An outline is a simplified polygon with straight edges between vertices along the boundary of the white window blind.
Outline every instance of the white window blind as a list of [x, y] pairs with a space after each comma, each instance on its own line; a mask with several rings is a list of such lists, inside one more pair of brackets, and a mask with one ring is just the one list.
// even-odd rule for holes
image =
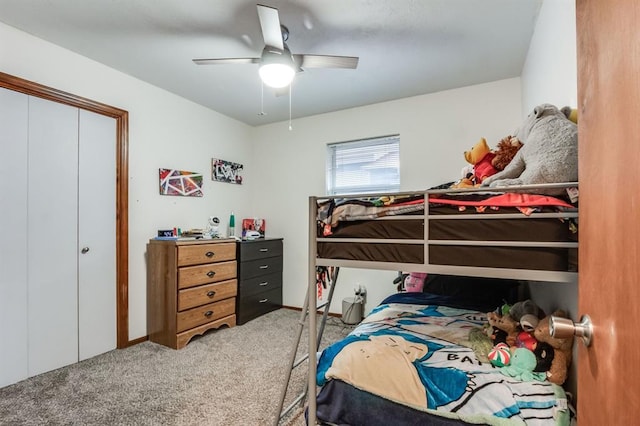
[[391, 135], [382, 137], [353, 141], [329, 144], [327, 154], [327, 193], [331, 195], [399, 191], [400, 187], [399, 142], [399, 135]]

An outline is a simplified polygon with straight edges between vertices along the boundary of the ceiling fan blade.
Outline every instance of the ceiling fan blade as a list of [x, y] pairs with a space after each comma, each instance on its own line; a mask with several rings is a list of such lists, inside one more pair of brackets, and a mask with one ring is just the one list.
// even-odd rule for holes
[[266, 46], [275, 47], [281, 51], [284, 50], [284, 46], [280, 24], [279, 14], [277, 9], [271, 7], [258, 4], [257, 7], [263, 38]]
[[304, 54], [302, 55], [293, 55], [296, 63], [303, 68], [342, 68], [353, 69], [357, 68], [359, 58], [357, 57], [322, 55], [314, 55]]
[[238, 64], [259, 63], [261, 58], [218, 58], [216, 59], [193, 59], [193, 62], [198, 65], [233, 64]]

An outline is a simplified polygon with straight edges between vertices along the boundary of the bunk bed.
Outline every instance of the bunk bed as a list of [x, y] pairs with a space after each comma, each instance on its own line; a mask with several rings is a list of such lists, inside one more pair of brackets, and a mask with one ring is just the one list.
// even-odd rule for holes
[[[392, 194], [368, 194], [309, 198], [309, 285], [304, 310], [317, 312], [316, 287], [316, 268], [329, 266], [416, 272], [455, 277], [481, 277], [502, 280], [565, 282], [577, 282], [577, 236], [578, 206], [568, 198], [540, 195], [546, 193], [577, 193], [577, 182], [503, 188], [440, 189]], [[410, 424], [469, 424], [464, 421], [503, 424], [504, 418], [477, 417], [464, 414], [461, 401], [473, 400], [469, 386], [461, 385], [465, 391], [453, 397], [436, 389], [421, 389], [428, 396], [439, 392], [445, 403], [429, 402], [429, 409], [421, 403], [374, 391], [364, 385], [351, 385], [336, 372], [355, 368], [333, 365], [337, 358], [350, 358], [338, 354], [348, 342], [371, 339], [370, 332], [378, 339], [390, 339], [396, 344], [399, 330], [403, 342], [413, 342], [423, 349], [445, 348], [445, 352], [460, 351], [459, 359], [475, 359], [471, 349], [449, 337], [428, 342], [419, 339], [424, 333], [419, 327], [433, 328], [418, 312], [431, 312], [425, 317], [437, 317], [437, 324], [453, 324], [451, 335], [455, 336], [487, 320], [483, 316], [491, 306], [480, 304], [477, 298], [426, 295], [425, 301], [415, 298], [386, 300], [345, 339], [323, 351], [318, 365], [317, 317], [309, 314], [309, 358], [307, 420], [310, 425], [319, 420], [332, 424], [341, 423], [390, 424], [384, 413], [392, 413], [393, 419], [412, 419]], [[531, 424], [546, 424], [544, 417], [558, 418], [557, 404], [562, 398], [562, 388], [546, 383], [530, 384], [516, 380], [495, 379], [496, 372], [472, 362], [468, 365], [428, 364], [439, 357], [427, 356], [423, 369], [442, 368], [455, 371], [479, 389], [486, 372], [494, 392], [477, 392], [480, 405], [490, 406], [493, 393], [507, 394], [507, 400], [492, 407], [497, 412], [502, 406], [504, 417], [516, 416], [508, 410], [528, 405], [547, 408], [540, 419], [531, 414]], [[533, 400], [527, 396], [538, 393], [546, 394], [544, 401]], [[524, 400], [512, 401], [508, 395], [521, 395]], [[466, 405], [468, 412], [477, 413], [477, 406]], [[324, 385], [318, 396], [316, 385]], [[374, 365], [380, 372], [386, 368]], [[408, 317], [412, 326], [406, 327]], [[352, 411], [353, 417], [343, 415]], [[403, 325], [394, 322], [398, 317]], [[517, 416], [527, 416], [519, 411]]]

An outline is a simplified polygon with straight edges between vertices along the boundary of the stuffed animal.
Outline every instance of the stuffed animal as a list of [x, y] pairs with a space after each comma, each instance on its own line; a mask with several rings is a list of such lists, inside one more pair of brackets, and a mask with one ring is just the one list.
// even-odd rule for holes
[[524, 381], [544, 381], [545, 377], [544, 373], [535, 371], [537, 364], [537, 360], [535, 354], [527, 348], [518, 348], [511, 354], [511, 361], [509, 365], [500, 368], [500, 372], [505, 375]]
[[517, 138], [512, 136], [507, 136], [499, 141], [494, 152], [495, 155], [491, 162], [494, 168], [498, 171], [504, 170], [514, 157], [523, 145], [521, 141]]
[[[483, 180], [482, 186], [500, 187], [578, 181], [578, 144], [577, 125], [568, 119], [567, 109], [560, 110], [551, 104], [543, 104], [535, 107], [515, 133], [516, 137], [524, 144], [505, 169]], [[535, 191], [549, 195], [558, 195], [563, 193], [564, 189], [560, 188]]]
[[521, 329], [530, 332], [532, 332], [537, 325], [540, 319], [545, 316], [544, 311], [537, 306], [532, 300], [529, 299], [517, 302], [512, 305], [509, 310], [509, 314], [514, 320], [518, 322]]
[[[516, 341], [517, 335], [519, 331], [518, 324], [509, 314], [499, 315], [494, 312], [487, 313], [487, 318], [490, 326], [491, 326], [496, 339], [492, 339], [494, 344], [502, 342], [504, 335], [504, 342], [510, 347], [514, 346]], [[496, 332], [495, 329], [506, 333], [506, 335]]]
[[554, 356], [554, 350], [552, 346], [547, 343], [543, 342], [538, 342], [533, 350], [537, 362], [533, 372], [545, 372], [550, 371]]
[[481, 138], [470, 150], [464, 152], [464, 156], [466, 161], [473, 166], [473, 176], [463, 176], [463, 179], [459, 182], [453, 185], [452, 188], [459, 188], [479, 186], [487, 177], [491, 176], [497, 172], [495, 168], [491, 163], [495, 155], [491, 150], [488, 145], [485, 138]]
[[[549, 381], [558, 385], [562, 385], [566, 380], [572, 357], [573, 337], [562, 339], [551, 336], [549, 326], [550, 316], [546, 316], [539, 322], [534, 331], [534, 337], [540, 342], [549, 344], [553, 350], [553, 356], [550, 367], [546, 374]], [[567, 317], [564, 311], [559, 310], [551, 314], [560, 317]]]
[[427, 273], [412, 272], [405, 278], [404, 285], [404, 292], [422, 292], [423, 290], [424, 284], [427, 277]]

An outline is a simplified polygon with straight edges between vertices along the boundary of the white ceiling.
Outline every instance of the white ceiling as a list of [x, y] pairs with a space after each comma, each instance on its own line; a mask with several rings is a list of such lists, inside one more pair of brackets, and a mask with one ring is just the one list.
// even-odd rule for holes
[[[521, 72], [542, 0], [259, 0], [258, 3], [278, 8], [281, 22], [290, 32], [288, 43], [291, 53], [360, 56], [358, 69], [309, 69], [297, 75], [292, 88], [292, 117], [297, 118], [364, 105], [519, 76]], [[197, 66], [192, 58], [259, 57], [264, 44], [262, 39], [255, 1], [241, 0], [0, 0], [0, 21], [186, 98], [250, 125], [259, 125], [289, 119], [288, 96], [276, 96], [272, 89], [265, 88], [261, 107], [261, 87], [256, 64]]]

